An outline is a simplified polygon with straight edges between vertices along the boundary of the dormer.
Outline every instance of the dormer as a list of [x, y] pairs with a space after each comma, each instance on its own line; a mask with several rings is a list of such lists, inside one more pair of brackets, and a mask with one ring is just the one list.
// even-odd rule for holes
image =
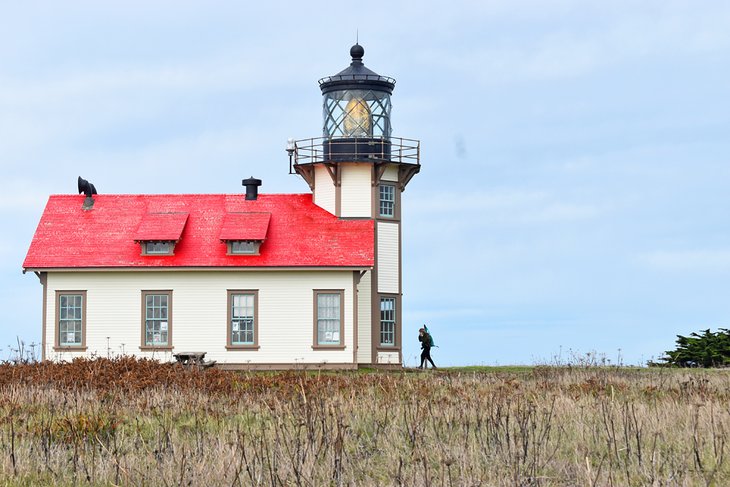
[[141, 255], [146, 256], [161, 256], [174, 255], [174, 248], [180, 238], [188, 218], [188, 212], [170, 212], [166, 213], [147, 213], [143, 216], [134, 239], [136, 243], [141, 244]]
[[224, 218], [219, 239], [227, 245], [227, 255], [259, 255], [261, 246], [265, 241], [271, 216], [271, 213], [259, 212], [239, 212], [235, 213], [227, 213]]

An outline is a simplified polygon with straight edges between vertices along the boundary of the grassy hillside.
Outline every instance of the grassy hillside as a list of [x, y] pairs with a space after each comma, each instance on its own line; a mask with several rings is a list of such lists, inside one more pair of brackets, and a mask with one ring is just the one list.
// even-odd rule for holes
[[416, 373], [397, 372], [319, 373], [313, 372], [253, 373], [186, 371], [172, 365], [126, 359], [0, 367], [0, 485], [417, 485], [562, 485], [730, 485], [727, 438], [730, 427], [730, 371], [544, 367], [509, 369], [478, 368]]

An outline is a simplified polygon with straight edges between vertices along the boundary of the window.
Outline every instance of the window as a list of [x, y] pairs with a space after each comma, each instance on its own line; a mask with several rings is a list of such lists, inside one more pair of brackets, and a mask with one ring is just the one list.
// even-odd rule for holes
[[56, 307], [57, 333], [56, 345], [58, 348], [71, 349], [85, 349], [86, 307], [86, 291], [57, 291]]
[[395, 310], [396, 302], [395, 298], [380, 298], [380, 346], [395, 346]]
[[172, 338], [172, 317], [171, 313], [172, 299], [172, 291], [143, 291], [142, 296], [142, 348], [171, 348]]
[[256, 315], [258, 304], [258, 291], [252, 290], [228, 290], [228, 338], [227, 349], [258, 349], [258, 324]]
[[260, 242], [256, 241], [238, 240], [229, 241], [229, 254], [244, 254], [255, 255], [259, 253]]
[[380, 184], [379, 189], [379, 216], [384, 217], [395, 217], [395, 186], [390, 184]]
[[391, 109], [390, 94], [384, 91], [352, 89], [348, 88], [343, 90], [327, 90], [327, 93], [323, 93], [324, 101], [324, 134], [327, 139], [347, 137], [389, 138], [391, 133], [390, 118]]
[[173, 242], [167, 241], [144, 241], [143, 244], [143, 255], [171, 255], [174, 247]]
[[335, 348], [344, 349], [343, 331], [344, 313], [342, 304], [344, 291], [339, 290], [337, 291], [315, 291], [315, 310], [314, 348]]

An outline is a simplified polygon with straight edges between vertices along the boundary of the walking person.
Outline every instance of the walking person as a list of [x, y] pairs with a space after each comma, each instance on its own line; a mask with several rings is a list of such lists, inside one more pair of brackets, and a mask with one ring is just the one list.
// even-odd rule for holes
[[432, 339], [430, 335], [425, 328], [419, 328], [419, 335], [418, 339], [421, 343], [421, 365], [417, 368], [422, 369], [427, 366], [426, 361], [430, 362], [433, 369], [437, 368], [434, 363], [430, 355], [430, 351], [432, 346]]

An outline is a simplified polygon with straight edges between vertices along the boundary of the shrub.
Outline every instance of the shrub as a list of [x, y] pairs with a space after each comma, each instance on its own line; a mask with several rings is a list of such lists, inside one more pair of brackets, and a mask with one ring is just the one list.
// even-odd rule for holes
[[649, 362], [649, 366], [706, 367], [725, 367], [730, 365], [730, 330], [721, 328], [716, 332], [711, 332], [709, 328], [698, 333], [694, 332], [687, 336], [677, 335], [676, 350], [666, 351], [666, 356], [659, 359], [660, 363]]

